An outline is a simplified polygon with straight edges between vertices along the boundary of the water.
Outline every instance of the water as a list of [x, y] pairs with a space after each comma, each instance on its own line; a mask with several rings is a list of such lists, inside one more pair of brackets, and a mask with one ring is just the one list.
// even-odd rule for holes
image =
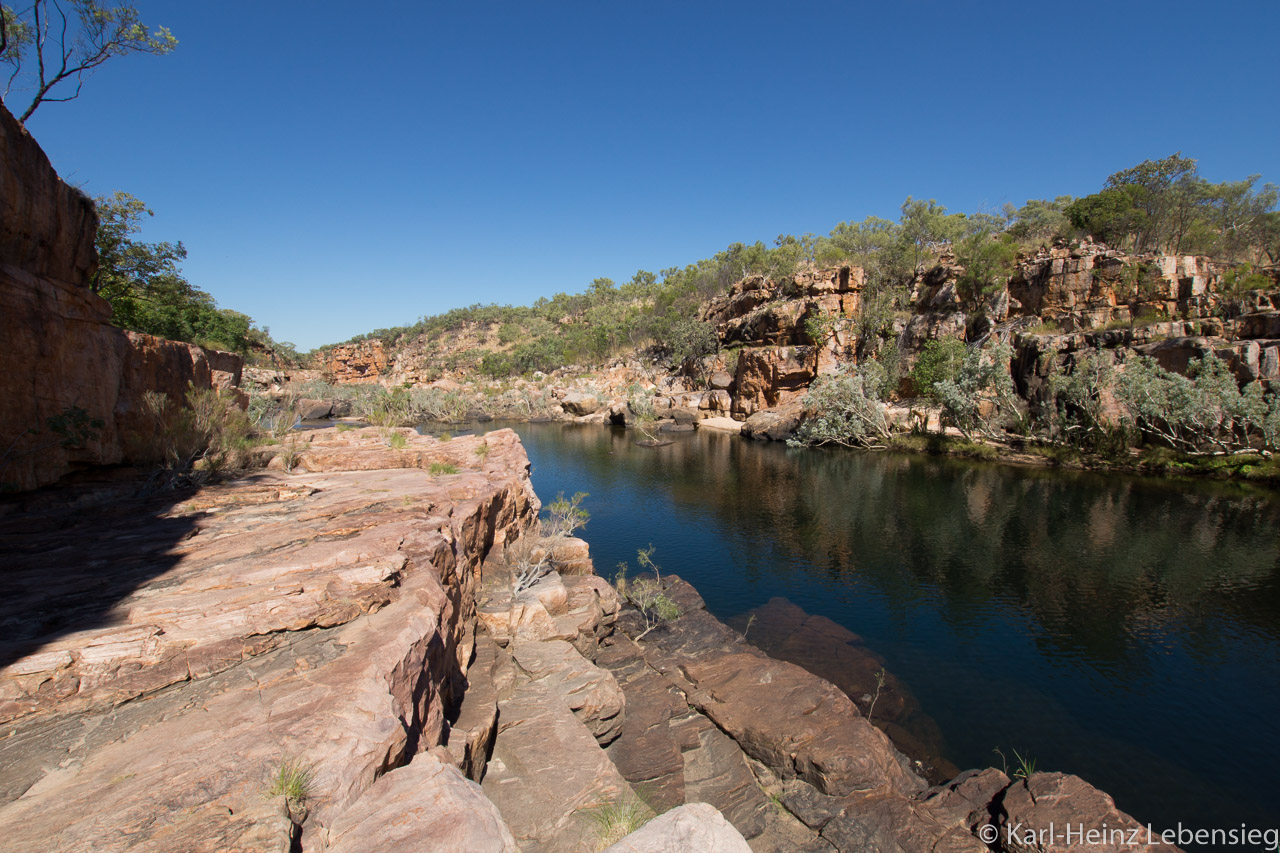
[[1280, 691], [1280, 501], [1233, 486], [1032, 470], [940, 458], [834, 451], [797, 451], [714, 433], [682, 434], [666, 447], [641, 448], [621, 429], [530, 424], [517, 426], [533, 464], [533, 483], [542, 499], [585, 490], [591, 519], [584, 532], [601, 575], [651, 542], [657, 562], [696, 585], [714, 614], [728, 620], [779, 595], [852, 630], [912, 692], [940, 730], [942, 755], [962, 768], [1001, 764], [993, 748], [1033, 757], [1039, 769], [1076, 773], [1114, 796], [1120, 808], [1157, 827], [1276, 826], [1280, 817], [1266, 780], [1280, 757], [1280, 733], [1275, 710]]

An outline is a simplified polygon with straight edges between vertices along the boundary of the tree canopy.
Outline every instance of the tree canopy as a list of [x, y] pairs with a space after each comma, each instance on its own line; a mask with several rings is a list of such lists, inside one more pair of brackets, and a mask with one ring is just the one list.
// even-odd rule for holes
[[251, 318], [243, 313], [219, 308], [211, 295], [190, 283], [181, 272], [180, 263], [188, 253], [181, 242], [146, 243], [135, 239], [144, 218], [154, 215], [143, 202], [127, 193], [117, 192], [113, 196], [95, 199], [101, 222], [95, 240], [100, 265], [90, 287], [112, 305], [112, 323], [122, 328], [248, 355], [255, 350], [283, 356], [287, 360], [296, 357], [291, 344], [273, 342], [267, 329], [258, 329]]
[[24, 124], [42, 103], [70, 101], [79, 96], [85, 77], [113, 57], [136, 53], [162, 55], [173, 52], [178, 40], [163, 26], [150, 30], [142, 21], [134, 5], [106, 6], [94, 0], [35, 0], [28, 5], [15, 7], [0, 5], [0, 62], [10, 67], [0, 100], [8, 105], [11, 95], [29, 92], [31, 99], [17, 120]]

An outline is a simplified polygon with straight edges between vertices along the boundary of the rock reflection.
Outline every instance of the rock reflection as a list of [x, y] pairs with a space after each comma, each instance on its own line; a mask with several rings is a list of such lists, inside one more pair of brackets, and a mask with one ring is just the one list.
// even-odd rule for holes
[[[960, 770], [946, 759], [942, 734], [936, 722], [924, 712], [911, 690], [886, 668], [884, 659], [868, 647], [860, 636], [824, 616], [809, 614], [785, 598], [775, 597], [764, 605], [729, 619], [728, 624], [741, 632], [746, 632], [748, 641], [775, 658], [793, 663], [834, 684], [853, 700], [865, 716], [870, 712], [873, 724], [882, 729], [900, 750], [915, 762], [919, 772], [935, 784], [954, 778]], [[883, 684], [878, 683], [877, 674], [883, 672]]]

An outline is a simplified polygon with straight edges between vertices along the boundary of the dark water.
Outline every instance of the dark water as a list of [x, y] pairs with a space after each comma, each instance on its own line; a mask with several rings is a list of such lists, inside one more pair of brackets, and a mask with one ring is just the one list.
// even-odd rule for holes
[[859, 634], [940, 727], [944, 757], [962, 767], [1000, 765], [993, 748], [1033, 756], [1039, 769], [1076, 773], [1114, 796], [1119, 806], [1145, 823], [1199, 827], [1276, 826], [1280, 813], [1270, 789], [1280, 755], [1280, 501], [1235, 487], [1032, 470], [920, 456], [794, 450], [713, 433], [684, 434], [664, 448], [640, 448], [621, 430], [530, 423], [517, 427], [533, 463], [533, 482], [542, 499], [586, 490], [591, 519], [584, 532], [601, 575], [651, 542], [657, 562], [695, 584], [715, 614], [726, 620], [780, 595]]

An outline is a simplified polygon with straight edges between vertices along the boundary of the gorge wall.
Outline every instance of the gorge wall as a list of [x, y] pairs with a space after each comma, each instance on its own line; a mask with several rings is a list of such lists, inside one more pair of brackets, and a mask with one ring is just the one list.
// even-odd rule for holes
[[26, 490], [55, 481], [70, 471], [87, 466], [142, 461], [154, 435], [154, 420], [142, 405], [145, 391], [162, 392], [174, 401], [183, 400], [188, 388], [237, 387], [243, 363], [239, 356], [122, 330], [110, 325], [111, 307], [89, 288], [97, 263], [94, 241], [98, 220], [92, 200], [61, 181], [37, 143], [6, 109], [0, 106], [0, 328], [3, 332], [5, 369], [0, 374], [0, 484], [3, 490]]

